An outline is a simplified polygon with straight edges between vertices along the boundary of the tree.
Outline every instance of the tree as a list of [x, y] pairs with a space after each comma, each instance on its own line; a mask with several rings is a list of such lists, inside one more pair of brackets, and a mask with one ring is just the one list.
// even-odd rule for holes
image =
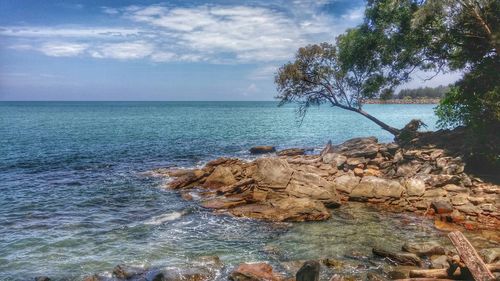
[[[286, 64], [279, 69], [275, 81], [279, 93], [277, 97], [280, 101], [280, 105], [293, 102], [299, 105], [298, 115], [303, 118], [310, 106], [317, 106], [327, 103], [333, 106], [361, 114], [395, 136], [399, 133], [398, 129], [390, 126], [362, 110], [362, 98], [374, 95], [386, 82], [383, 76], [378, 70], [377, 62], [368, 60], [366, 64], [353, 67], [341, 61], [340, 57], [349, 55], [340, 51], [336, 46], [326, 43], [316, 45], [309, 45], [298, 50], [294, 61]], [[360, 57], [368, 55], [364, 52]], [[366, 49], [368, 53], [371, 49]]]

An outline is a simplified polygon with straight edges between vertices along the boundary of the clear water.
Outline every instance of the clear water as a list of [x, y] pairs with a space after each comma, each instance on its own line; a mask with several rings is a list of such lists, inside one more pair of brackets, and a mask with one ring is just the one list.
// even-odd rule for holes
[[[391, 141], [391, 136], [366, 119], [353, 113], [330, 108], [312, 109], [300, 127], [296, 121], [294, 107], [277, 108], [275, 102], [30, 102], [26, 103], [2, 102], [0, 106], [0, 280], [23, 280], [39, 275], [75, 279], [94, 273], [110, 271], [118, 262], [145, 266], [185, 264], [191, 259], [204, 255], [219, 255], [225, 263], [266, 260], [273, 262], [328, 256], [339, 257], [352, 250], [369, 250], [371, 246], [380, 244], [397, 249], [404, 239], [425, 239], [438, 234], [428, 223], [405, 215], [382, 214], [363, 206], [345, 206], [334, 212], [332, 219], [326, 222], [297, 224], [274, 224], [211, 214], [196, 203], [183, 201], [177, 193], [161, 189], [162, 180], [145, 176], [145, 172], [157, 167], [174, 166], [188, 167], [198, 165], [219, 156], [248, 157], [247, 148], [256, 145], [275, 145], [280, 148], [295, 147], [320, 147], [330, 139], [336, 144], [352, 137], [373, 135], [384, 141]], [[432, 105], [369, 105], [364, 109], [391, 125], [401, 127], [413, 118], [420, 118], [433, 130], [436, 119]]]

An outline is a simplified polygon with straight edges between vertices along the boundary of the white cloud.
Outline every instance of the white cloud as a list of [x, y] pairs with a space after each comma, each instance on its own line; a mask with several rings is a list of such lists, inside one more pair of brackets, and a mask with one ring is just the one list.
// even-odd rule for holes
[[[314, 1], [294, 0], [279, 7], [270, 5], [252, 6], [205, 5], [188, 7], [169, 7], [161, 5], [139, 6], [130, 6], [119, 9], [106, 7], [102, 8], [103, 14], [112, 17], [120, 17], [133, 23], [137, 28], [109, 27], [81, 27], [76, 26], [50, 27], [0, 27], [0, 35], [21, 39], [11, 47], [20, 50], [37, 50], [47, 55], [56, 56], [86, 55], [96, 58], [105, 58], [122, 60], [147, 58], [154, 62], [187, 61], [193, 62], [200, 61], [215, 63], [227, 63], [280, 62], [292, 58], [298, 48], [306, 44], [330, 41], [347, 28], [359, 23], [362, 17], [362, 7], [348, 12], [344, 15], [336, 17], [323, 12], [321, 8], [327, 1]], [[63, 44], [60, 41], [72, 41]]]
[[40, 46], [39, 51], [43, 53], [48, 56], [61, 57], [67, 57], [76, 56], [82, 54], [88, 47], [88, 45], [84, 44], [71, 43], [59, 42], [49, 42], [51, 43], [46, 43]]

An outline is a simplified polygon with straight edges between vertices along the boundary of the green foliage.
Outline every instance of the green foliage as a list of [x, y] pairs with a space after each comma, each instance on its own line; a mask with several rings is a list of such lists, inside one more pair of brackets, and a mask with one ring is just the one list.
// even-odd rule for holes
[[439, 86], [434, 88], [428, 87], [422, 87], [414, 89], [404, 89], [400, 90], [396, 97], [399, 99], [403, 99], [407, 97], [412, 98], [410, 99], [427, 98], [441, 98], [450, 90], [450, 86]]

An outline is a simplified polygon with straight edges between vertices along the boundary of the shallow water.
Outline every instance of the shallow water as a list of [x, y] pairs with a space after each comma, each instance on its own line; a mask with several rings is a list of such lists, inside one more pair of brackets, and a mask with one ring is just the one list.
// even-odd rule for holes
[[[200, 165], [218, 156], [249, 157], [247, 149], [254, 145], [269, 144], [284, 148], [298, 146], [320, 148], [330, 138], [335, 144], [356, 136], [376, 135], [381, 141], [390, 141], [391, 136], [357, 114], [329, 108], [313, 109], [299, 128], [296, 121], [293, 107], [276, 108], [276, 102], [144, 102], [21, 103], [1, 102], [0, 111], [0, 280], [21, 280], [40, 275], [76, 279], [92, 273], [109, 271], [118, 263], [152, 266], [161, 265], [181, 265], [201, 255], [219, 255], [224, 262], [232, 264], [242, 261], [268, 260], [274, 263], [327, 256], [340, 258], [352, 251], [369, 252], [371, 246], [377, 245], [397, 249], [407, 239], [425, 240], [442, 235], [427, 222], [407, 215], [382, 214], [365, 206], [345, 206], [335, 211], [332, 219], [325, 222], [294, 224], [276, 224], [215, 215], [201, 208], [194, 202], [184, 202], [177, 193], [161, 189], [161, 179], [147, 177], [144, 172], [159, 167]], [[392, 125], [400, 127], [413, 118], [421, 118], [432, 130], [436, 119], [431, 105], [368, 105], [365, 109]]]

